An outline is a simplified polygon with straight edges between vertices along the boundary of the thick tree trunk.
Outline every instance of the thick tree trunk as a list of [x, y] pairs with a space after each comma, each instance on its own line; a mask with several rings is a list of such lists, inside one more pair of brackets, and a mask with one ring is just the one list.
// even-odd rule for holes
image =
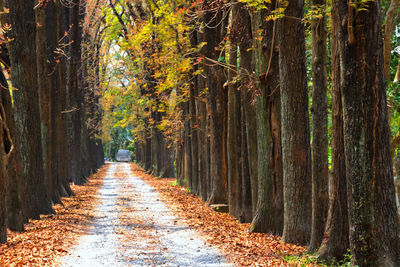
[[[10, 230], [17, 231], [19, 232], [24, 230], [24, 217], [22, 211], [22, 175], [20, 166], [21, 162], [17, 149], [18, 146], [14, 137], [12, 141], [14, 151], [9, 156], [6, 167], [7, 180], [7, 214], [8, 218], [7, 225]], [[14, 110], [7, 80], [4, 74], [5, 70], [0, 67], [0, 84], [3, 89], [0, 95], [2, 105], [3, 105], [5, 116], [4, 120], [9, 130], [11, 137], [16, 136], [16, 128], [14, 118]], [[2, 60], [8, 67], [10, 64], [9, 54], [6, 46], [4, 44], [1, 48]], [[4, 10], [4, 1], [0, 0], [0, 10]], [[7, 23], [4, 16], [0, 16], [1, 23]]]
[[178, 184], [181, 185], [183, 184], [183, 175], [182, 164], [183, 166], [182, 152], [183, 142], [181, 141], [182, 139], [183, 132], [181, 129], [178, 136], [178, 142], [176, 145], [175, 160], [176, 168], [177, 176], [176, 174]]
[[88, 70], [87, 68], [88, 54], [93, 53], [93, 51], [87, 51], [88, 47], [83, 44], [83, 26], [82, 26], [85, 16], [85, 11], [86, 1], [80, 1], [79, 12], [79, 34], [78, 38], [80, 43], [79, 45], [80, 47], [79, 51], [81, 54], [77, 71], [78, 97], [77, 99], [79, 102], [78, 106], [80, 106], [80, 123], [79, 128], [81, 132], [79, 133], [81, 146], [80, 147], [80, 156], [81, 160], [80, 165], [80, 175], [82, 183], [86, 183], [88, 181], [87, 179], [92, 173], [90, 166], [89, 145], [90, 139], [88, 126], [87, 122], [89, 117], [90, 107], [89, 99], [87, 98], [88, 90]]
[[[58, 189], [62, 197], [72, 196], [74, 194], [69, 185], [70, 177], [70, 167], [69, 169], [71, 155], [68, 152], [68, 144], [69, 140], [68, 129], [68, 116], [66, 112], [68, 108], [67, 95], [67, 67], [66, 59], [63, 55], [56, 57], [59, 62], [56, 71], [58, 79], [59, 87], [56, 87], [58, 91], [54, 92], [53, 97], [54, 97], [53, 101], [57, 103], [55, 123], [56, 141], [57, 146], [56, 151], [56, 155], [58, 172], [58, 176], [60, 180], [59, 188]], [[64, 32], [65, 34], [67, 22], [66, 9], [60, 2], [56, 2], [56, 13], [58, 24], [58, 40], [64, 40], [63, 44], [68, 43], [68, 39], [65, 39]]]
[[82, 153], [83, 144], [82, 143], [82, 123], [84, 108], [82, 105], [83, 94], [78, 73], [80, 72], [81, 54], [81, 35], [82, 35], [80, 23], [80, 0], [73, 0], [69, 12], [70, 41], [71, 43], [69, 50], [69, 59], [67, 71], [67, 88], [69, 104], [69, 143], [70, 165], [70, 179], [76, 184], [81, 185], [85, 183], [85, 180], [83, 176], [83, 165], [84, 159]]
[[[23, 221], [20, 203], [19, 192], [18, 188], [19, 184], [9, 179], [11, 173], [11, 178], [20, 178], [13, 175], [17, 174], [17, 171], [8, 172], [10, 169], [10, 157], [15, 154], [15, 148], [11, 137], [11, 133], [7, 125], [7, 118], [3, 104], [9, 101], [7, 104], [9, 107], [11, 103], [8, 91], [4, 90], [0, 97], [0, 173], [0, 243], [7, 243], [7, 236], [8, 218], [12, 219], [13, 228], [17, 230], [23, 229]], [[0, 75], [0, 82], [4, 89], [8, 89], [7, 82], [2, 72]], [[17, 198], [12, 200], [12, 204], [19, 206], [13, 207], [12, 205], [9, 211], [10, 196]], [[10, 190], [16, 190], [16, 192], [10, 192]], [[9, 186], [10, 182], [12, 186]]]
[[326, 40], [327, 36], [326, 29], [325, 0], [313, 0], [312, 4], [322, 12], [322, 17], [312, 17], [312, 80], [313, 84], [311, 113], [312, 111], [312, 223], [310, 244], [307, 250], [314, 251], [319, 247], [323, 238], [328, 208], [328, 203], [329, 199], [328, 192], [328, 123], [327, 90], [327, 78], [326, 65], [327, 57]]
[[[6, 172], [8, 180], [7, 195], [7, 202], [8, 228], [11, 230], [20, 232], [24, 230], [24, 219], [22, 211], [22, 203], [23, 199], [22, 194], [22, 182], [21, 163], [17, 149], [16, 139], [14, 138], [12, 141], [14, 148], [14, 152], [9, 155]], [[1, 98], [3, 107], [4, 107], [6, 119], [5, 120], [11, 136], [16, 136], [17, 132], [16, 131], [14, 119], [14, 111], [11, 96], [8, 90], [8, 85], [5, 77], [1, 69], [0, 78], [0, 85], [6, 89], [1, 91]]]
[[196, 102], [195, 98], [197, 95], [197, 83], [195, 79], [193, 86], [191, 84], [190, 93], [189, 106], [190, 120], [191, 142], [191, 165], [192, 171], [191, 169], [192, 179], [192, 193], [198, 195], [200, 194], [199, 171], [198, 162], [199, 144], [198, 140], [199, 122], [197, 117], [196, 106]]
[[51, 171], [52, 189], [49, 190], [51, 199], [54, 203], [62, 204], [61, 199], [60, 186], [62, 183], [62, 178], [59, 173], [60, 166], [62, 163], [58, 160], [58, 153], [60, 153], [58, 148], [61, 144], [58, 143], [61, 142], [66, 143], [65, 139], [59, 141], [57, 138], [58, 124], [62, 122], [58, 115], [62, 111], [61, 107], [64, 100], [58, 99], [60, 93], [62, 81], [59, 76], [59, 63], [57, 63], [57, 56], [55, 52], [58, 47], [58, 43], [60, 34], [60, 23], [58, 16], [57, 4], [53, 2], [49, 2], [46, 7], [46, 38], [47, 42], [46, 51], [48, 62], [48, 69], [49, 73], [46, 75], [50, 82], [50, 90], [49, 95], [51, 103], [50, 113], [51, 111], [51, 121], [50, 130], [51, 135], [49, 144], [50, 148]]
[[[344, 122], [344, 137], [349, 210], [350, 236], [350, 246], [354, 262], [359, 266], [400, 266], [398, 231], [398, 221], [396, 211], [395, 196], [389, 140], [389, 135], [384, 78], [381, 26], [381, 10], [379, 1], [370, 1], [367, 6], [361, 7], [351, 1], [343, 0], [335, 0], [332, 7], [337, 8], [340, 20], [339, 28], [342, 74], [341, 81], [342, 85]], [[346, 18], [344, 24], [342, 18]]]
[[[237, 137], [240, 133], [240, 125], [237, 125], [237, 109], [239, 104], [236, 97], [237, 93], [237, 84], [234, 80], [236, 75], [237, 57], [237, 46], [235, 40], [231, 38], [230, 40], [229, 55], [229, 62], [230, 68], [228, 71], [228, 96], [227, 129], [227, 166], [228, 188], [228, 197], [229, 213], [238, 218], [239, 216], [239, 208], [240, 202], [239, 195], [239, 181], [240, 177], [238, 155], [239, 157], [239, 146], [237, 143]], [[237, 19], [239, 6], [233, 2], [232, 13], [232, 17], [230, 25], [231, 32], [236, 32]]]
[[[199, 149], [198, 154], [199, 176], [199, 183], [201, 188], [200, 193], [201, 198], [205, 201], [208, 199], [209, 193], [208, 189], [209, 173], [209, 166], [208, 161], [209, 155], [207, 133], [207, 122], [206, 105], [203, 98], [199, 97], [196, 104], [196, 109], [199, 116], [199, 121], [200, 129], [198, 132]], [[204, 90], [204, 79], [199, 78], [199, 90]]]
[[278, 34], [281, 102], [282, 126], [283, 182], [284, 180], [284, 218], [283, 241], [292, 243], [305, 244], [309, 241], [311, 227], [311, 171], [310, 140], [308, 105], [308, 95], [305, 58], [305, 30], [302, 21], [303, 15], [304, 1], [289, 1], [285, 11], [285, 17], [278, 20]]
[[342, 109], [342, 99], [340, 83], [340, 62], [339, 39], [339, 34], [338, 29], [340, 21], [338, 17], [337, 9], [332, 9], [332, 56], [331, 54], [332, 75], [332, 150], [331, 154], [332, 162], [329, 191], [329, 208], [325, 231], [325, 237], [317, 253], [321, 259], [331, 261], [334, 259], [341, 260], [349, 247], [349, 231], [347, 205], [347, 191], [344, 149], [343, 116]]
[[257, 201], [258, 191], [257, 185], [258, 181], [257, 150], [257, 127], [256, 106], [253, 95], [254, 93], [250, 85], [250, 75], [254, 70], [253, 61], [252, 40], [253, 38], [251, 26], [251, 20], [249, 12], [243, 3], [238, 5], [238, 13], [235, 26], [238, 29], [233, 32], [240, 50], [240, 69], [239, 73], [241, 82], [240, 93], [241, 100], [239, 104], [241, 112], [240, 118], [243, 123], [239, 137], [241, 144], [241, 185], [242, 205], [240, 217], [242, 222], [251, 222]]
[[36, 47], [37, 69], [37, 77], [39, 92], [39, 105], [41, 124], [41, 137], [42, 155], [43, 175], [44, 183], [47, 191], [47, 195], [50, 200], [54, 202], [54, 197], [55, 185], [53, 169], [53, 163], [55, 163], [53, 155], [52, 139], [53, 135], [52, 121], [54, 120], [52, 112], [52, 93], [55, 88], [49, 75], [52, 71], [50, 69], [50, 57], [48, 57], [47, 49], [47, 42], [50, 41], [46, 32], [47, 25], [46, 24], [46, 9], [44, 5], [40, 5], [35, 9], [37, 26], [36, 31]]
[[[262, 12], [254, 15], [253, 20], [253, 33], [258, 29], [263, 29], [263, 39], [260, 41], [255, 40], [255, 63], [256, 77], [260, 77], [258, 86], [260, 93], [257, 99], [257, 119], [258, 161], [258, 200], [255, 215], [250, 230], [254, 232], [267, 232], [275, 234], [282, 234], [283, 224], [283, 183], [281, 157], [280, 132], [280, 103], [279, 80], [279, 57], [278, 53], [275, 49], [276, 45], [276, 26], [274, 21], [266, 22], [266, 13]], [[276, 6], [273, 0], [271, 7]]]
[[34, 10], [34, 1], [20, 0], [5, 1], [5, 5], [10, 11], [8, 15], [8, 22], [11, 26], [11, 31], [7, 33], [13, 40], [9, 45], [9, 49], [11, 65], [11, 75], [13, 87], [18, 89], [13, 91], [16, 127], [18, 132], [17, 138], [18, 148], [22, 162], [23, 185], [24, 205], [23, 211], [25, 217], [34, 218], [39, 218], [39, 213], [48, 213], [52, 211], [51, 203], [47, 197], [43, 177], [41, 139], [39, 101], [36, 61], [36, 47], [35, 40], [36, 26]]
[[147, 135], [145, 138], [145, 155], [144, 168], [146, 171], [150, 171], [152, 167], [151, 154], [152, 148], [151, 137], [150, 139]]
[[[159, 162], [160, 144], [160, 134], [157, 128], [153, 125], [151, 129], [151, 175], [155, 176], [159, 176], [159, 169], [160, 160]], [[158, 120], [152, 114], [152, 119], [157, 122]]]
[[[223, 88], [224, 78], [223, 68], [217, 65], [213, 62], [206, 59], [205, 71], [207, 78], [206, 82], [208, 90], [207, 100], [210, 119], [210, 168], [211, 190], [207, 202], [211, 204], [227, 203], [228, 199], [227, 192], [227, 180], [226, 157], [226, 132], [227, 90]], [[204, 56], [212, 60], [218, 60], [220, 54], [215, 49], [222, 40], [222, 28], [224, 24], [222, 20], [226, 20], [223, 16], [223, 12], [218, 9], [217, 11], [210, 11], [206, 12], [203, 18], [204, 23], [207, 25], [204, 29], [204, 41], [208, 43], [205, 46], [205, 52]]]
[[170, 178], [174, 177], [173, 156], [172, 149], [168, 147], [168, 141], [166, 137], [160, 132], [160, 141], [159, 162], [159, 177], [166, 178]]
[[6, 163], [7, 165], [7, 153], [5, 145], [6, 144], [7, 136], [5, 133], [6, 124], [6, 120], [2, 104], [0, 104], [0, 108], [2, 112], [0, 114], [0, 141], [1, 139], [0, 146], [0, 243], [7, 243], [7, 205], [6, 201], [7, 197], [7, 181], [8, 177]]
[[190, 121], [186, 118], [189, 114], [189, 102], [186, 102], [182, 105], [184, 105], [183, 111], [184, 111], [185, 120], [184, 127], [184, 139], [183, 156], [184, 162], [183, 160], [184, 168], [184, 186], [188, 187], [192, 189], [192, 162], [191, 141], [191, 134]]
[[[208, 186], [209, 176], [209, 167], [208, 160], [209, 156], [208, 151], [208, 146], [207, 129], [208, 125], [207, 120], [208, 116], [207, 115], [206, 100], [203, 95], [206, 89], [206, 79], [202, 75], [197, 75], [197, 80], [196, 110], [198, 121], [199, 128], [197, 132], [198, 136], [198, 154], [197, 158], [199, 171], [198, 176], [200, 191], [199, 193], [203, 201], [207, 201], [209, 194]], [[204, 41], [204, 34], [197, 31], [197, 42], [200, 43]], [[203, 46], [199, 54], [204, 54], [207, 49]], [[198, 66], [199, 69], [204, 69], [204, 65], [200, 62]]]

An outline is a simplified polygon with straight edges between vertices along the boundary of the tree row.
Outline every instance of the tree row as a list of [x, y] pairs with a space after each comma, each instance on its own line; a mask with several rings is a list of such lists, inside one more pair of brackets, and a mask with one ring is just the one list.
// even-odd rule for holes
[[[399, 57], [393, 50], [392, 36], [398, 21], [398, 1], [362, 1], [334, 0], [328, 3], [322, 0], [306, 1], [259, 1], [255, 0], [231, 1], [202, 0], [194, 1], [126, 1], [110, 0], [105, 10], [110, 47], [119, 47], [110, 52], [113, 62], [109, 72], [110, 82], [105, 90], [105, 129], [129, 129], [135, 137], [136, 160], [155, 176], [170, 177], [175, 167], [178, 182], [210, 204], [227, 204], [230, 213], [241, 221], [251, 223], [250, 231], [278, 234], [287, 242], [307, 245], [323, 259], [341, 259], [349, 248], [357, 266], [399, 266], [399, 232], [392, 160], [398, 154], [392, 133], [398, 132], [397, 105], [398, 86], [393, 82]], [[382, 16], [382, 3], [386, 16]]]
[[[0, 2], [2, 31], [0, 80], [1, 86], [1, 130], [0, 160], [1, 164], [0, 183], [0, 242], [6, 242], [7, 228], [16, 231], [23, 231], [25, 223], [30, 219], [40, 219], [40, 214], [54, 214], [53, 204], [62, 204], [62, 197], [74, 195], [68, 183], [85, 184], [87, 177], [103, 164], [103, 150], [100, 138], [101, 122], [101, 112], [98, 102], [100, 95], [98, 90], [100, 81], [99, 62], [99, 40], [97, 36], [100, 22], [99, 15], [90, 13], [91, 9], [84, 1], [74, 0], [67, 3], [63, 1], [6, 0]], [[87, 11], [90, 17], [85, 19]]]

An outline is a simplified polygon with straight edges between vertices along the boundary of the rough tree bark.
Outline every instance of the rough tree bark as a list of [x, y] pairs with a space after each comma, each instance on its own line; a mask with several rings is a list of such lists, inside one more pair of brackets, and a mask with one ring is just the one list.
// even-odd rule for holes
[[328, 129], [327, 84], [327, 72], [326, 68], [327, 58], [327, 53], [326, 40], [327, 36], [326, 29], [326, 0], [312, 0], [313, 8], [318, 11], [318, 16], [312, 17], [312, 80], [313, 84], [311, 113], [312, 111], [312, 217], [311, 238], [308, 250], [313, 251], [319, 247], [323, 238], [328, 208], [328, 203], [329, 199], [328, 192]]
[[[198, 155], [199, 177], [199, 181], [201, 189], [200, 195], [204, 202], [208, 199], [209, 193], [208, 189], [209, 185], [208, 180], [209, 182], [209, 166], [208, 161], [209, 163], [209, 148], [208, 150], [209, 145], [207, 135], [207, 127], [208, 127], [207, 123], [206, 104], [203, 96], [198, 96], [196, 103], [196, 112], [199, 118], [199, 126], [200, 128], [198, 132], [198, 136], [199, 146]], [[199, 82], [198, 80], [199, 88], [199, 95], [205, 88], [205, 79], [199, 76]]]
[[46, 51], [48, 68], [48, 72], [46, 76], [49, 80], [49, 91], [48, 96], [50, 102], [51, 122], [49, 126], [52, 130], [48, 132], [51, 134], [48, 142], [50, 153], [49, 157], [52, 162], [49, 167], [50, 169], [52, 184], [52, 188], [49, 189], [51, 199], [55, 203], [62, 204], [61, 199], [62, 195], [60, 190], [63, 185], [62, 177], [60, 174], [59, 170], [62, 164], [58, 159], [58, 153], [62, 153], [59, 149], [60, 143], [66, 143], [66, 139], [59, 140], [57, 139], [58, 133], [58, 126], [62, 121], [58, 114], [62, 112], [62, 107], [64, 99], [60, 99], [59, 97], [62, 81], [59, 76], [59, 72], [60, 62], [61, 62], [55, 52], [58, 47], [60, 32], [60, 23], [58, 16], [57, 4], [53, 2], [48, 2], [45, 10], [46, 22], [45, 20], [46, 31]]
[[[17, 231], [19, 232], [24, 230], [24, 218], [22, 212], [22, 176], [19, 155], [16, 150], [18, 146], [14, 137], [11, 143], [13, 143], [14, 151], [9, 156], [7, 164], [7, 169], [6, 171], [8, 180], [7, 187], [7, 213], [8, 219], [7, 223], [10, 230]], [[10, 136], [12, 137], [16, 135], [16, 128], [14, 120], [14, 110], [7, 80], [5, 76], [6, 70], [0, 67], [0, 84], [3, 90], [1, 90], [1, 100], [5, 113], [5, 122], [10, 132]], [[1, 46], [1, 55], [0, 59], [4, 66], [10, 66], [10, 61], [8, 51], [5, 44]], [[0, 15], [0, 20], [2, 23], [6, 23], [6, 13]], [[4, 1], [0, 0], [0, 10], [4, 10]]]
[[229, 53], [229, 63], [230, 67], [228, 70], [228, 96], [227, 129], [227, 166], [228, 188], [228, 197], [229, 213], [235, 217], [239, 216], [239, 181], [240, 177], [239, 170], [238, 152], [239, 148], [237, 141], [238, 129], [240, 129], [240, 125], [237, 125], [237, 112], [238, 104], [236, 94], [237, 96], [237, 83], [233, 80], [236, 76], [237, 56], [237, 46], [235, 40], [232, 38], [235, 33], [235, 28], [238, 8], [237, 4], [233, 3], [232, 10], [232, 18], [230, 24], [230, 32], [231, 30]]
[[205, 53], [205, 73], [208, 77], [206, 82], [208, 90], [207, 100], [210, 119], [210, 173], [211, 187], [210, 194], [207, 201], [210, 204], [216, 204], [227, 203], [227, 186], [226, 153], [226, 129], [227, 91], [223, 88], [224, 80], [223, 68], [214, 62], [219, 59], [219, 52], [215, 49], [222, 40], [222, 28], [224, 25], [223, 20], [227, 19], [224, 15], [217, 3], [212, 3], [212, 1], [204, 1], [205, 9], [207, 10], [203, 16], [203, 20], [205, 25], [204, 29]]
[[258, 155], [257, 148], [257, 125], [256, 106], [253, 95], [253, 89], [250, 85], [250, 75], [254, 70], [254, 55], [252, 49], [253, 39], [250, 13], [245, 4], [239, 4], [236, 25], [237, 30], [235, 32], [240, 54], [240, 67], [239, 71], [240, 79], [240, 96], [241, 100], [239, 104], [240, 108], [240, 119], [242, 122], [241, 133], [238, 137], [241, 143], [241, 158], [240, 162], [241, 172], [241, 177], [240, 190], [242, 197], [242, 206], [240, 216], [240, 222], [249, 222], [252, 220], [258, 196], [258, 172], [257, 159]]
[[82, 36], [80, 22], [80, 0], [73, 0], [69, 11], [70, 45], [68, 53], [69, 57], [67, 72], [67, 80], [68, 110], [69, 120], [68, 118], [69, 130], [69, 146], [70, 166], [69, 170], [70, 178], [75, 184], [83, 185], [86, 181], [82, 174], [83, 168], [82, 164], [83, 162], [83, 158], [81, 153], [81, 149], [83, 145], [81, 136], [82, 132], [81, 125], [82, 127], [82, 118], [83, 114], [82, 99], [83, 95], [82, 90], [78, 75], [80, 70], [81, 56], [81, 38]]
[[18, 89], [13, 92], [15, 112], [15, 120], [18, 133], [17, 137], [18, 151], [20, 154], [23, 179], [23, 194], [25, 198], [23, 204], [23, 208], [24, 216], [28, 218], [39, 218], [39, 214], [52, 212], [51, 202], [48, 200], [43, 178], [41, 139], [39, 102], [36, 61], [36, 47], [35, 40], [36, 26], [34, 10], [34, 1], [19, 0], [5, 1], [5, 6], [9, 9], [8, 22], [11, 26], [11, 30], [8, 34], [14, 41], [8, 44], [11, 64], [11, 76], [13, 87]]
[[[250, 230], [254, 232], [267, 232], [275, 234], [282, 234], [283, 226], [283, 182], [280, 131], [280, 102], [279, 79], [279, 56], [276, 48], [276, 22], [266, 20], [267, 12], [261, 12], [253, 16], [253, 33], [259, 29], [263, 29], [261, 41], [255, 41], [255, 61], [256, 77], [260, 77], [258, 87], [260, 91], [257, 100], [257, 121], [258, 157], [258, 200], [254, 217], [251, 225]], [[276, 2], [272, 1], [270, 5], [270, 10], [273, 10]]]
[[332, 157], [331, 176], [329, 180], [330, 185], [329, 200], [329, 208], [325, 231], [325, 237], [317, 253], [321, 259], [331, 261], [334, 259], [341, 260], [349, 247], [349, 231], [347, 205], [347, 197], [346, 176], [344, 152], [344, 137], [343, 128], [342, 97], [340, 83], [340, 60], [338, 23], [339, 22], [337, 9], [333, 9], [331, 14], [333, 22], [332, 25], [332, 52], [331, 56], [332, 82]]
[[338, 10], [341, 59], [341, 76], [344, 122], [344, 137], [345, 151], [350, 233], [350, 246], [354, 262], [359, 266], [400, 266], [398, 236], [398, 220], [396, 212], [395, 196], [390, 148], [385, 86], [384, 79], [381, 20], [381, 10], [379, 1], [369, 1], [367, 5], [360, 5], [363, 3], [344, 0], [335, 0], [332, 7]]
[[305, 244], [309, 241], [311, 227], [311, 168], [309, 118], [308, 115], [308, 96], [305, 57], [305, 30], [302, 21], [303, 15], [304, 1], [289, 1], [285, 11], [285, 16], [278, 20], [278, 33], [279, 55], [282, 128], [283, 179], [284, 183], [284, 218], [283, 241], [292, 243]]
[[7, 199], [8, 181], [7, 166], [10, 153], [13, 153], [13, 146], [9, 130], [8, 130], [6, 121], [6, 117], [3, 106], [0, 101], [0, 153], [0, 243], [7, 243], [7, 211]]
[[[61, 197], [65, 197], [74, 195], [69, 183], [70, 179], [69, 165], [71, 156], [68, 152], [68, 128], [68, 113], [66, 113], [68, 108], [67, 95], [67, 65], [66, 56], [60, 55], [56, 58], [59, 62], [56, 68], [56, 72], [58, 79], [59, 85], [53, 95], [54, 99], [53, 100], [57, 105], [57, 109], [53, 111], [56, 112], [55, 123], [56, 140], [57, 148], [56, 153], [58, 172], [58, 176], [60, 180], [59, 189]], [[67, 9], [58, 1], [56, 4], [56, 14], [58, 29], [58, 40], [63, 40], [59, 49], [63, 49], [65, 44], [69, 42], [65, 37], [65, 32], [68, 31], [67, 25], [69, 25], [66, 13]]]
[[46, 22], [46, 7], [43, 2], [42, 4], [38, 4], [35, 10], [36, 20], [37, 24], [36, 31], [36, 48], [37, 70], [37, 77], [39, 92], [39, 101], [40, 121], [41, 119], [40, 127], [42, 152], [43, 178], [49, 200], [54, 201], [53, 197], [55, 189], [53, 168], [53, 154], [52, 141], [53, 133], [52, 122], [53, 118], [52, 109], [52, 99], [51, 95], [53, 90], [56, 90], [53, 86], [52, 79], [48, 78], [51, 72], [50, 67], [50, 58], [48, 58], [47, 49], [47, 41]]
[[[6, 172], [8, 180], [7, 193], [7, 211], [8, 219], [7, 224], [9, 229], [11, 230], [20, 232], [24, 230], [24, 218], [22, 212], [22, 203], [23, 199], [22, 194], [22, 183], [21, 162], [19, 158], [19, 154], [16, 150], [17, 146], [15, 137], [12, 141], [14, 148], [14, 152], [9, 155]], [[1, 98], [5, 113], [5, 122], [10, 132], [10, 136], [16, 136], [17, 132], [16, 131], [14, 119], [14, 111], [7, 81], [3, 73], [4, 69], [0, 71], [0, 85], [4, 88], [1, 92]]]
[[[194, 78], [190, 86], [189, 107], [190, 118], [191, 138], [191, 154], [192, 162], [191, 160], [192, 168], [192, 192], [197, 195], [201, 195], [201, 191], [202, 187], [199, 167], [199, 152], [201, 144], [199, 142], [200, 121], [199, 120], [196, 105], [198, 94], [199, 94], [198, 89], [198, 79]], [[190, 35], [190, 43], [192, 48], [197, 47], [198, 45], [198, 33], [195, 29]], [[197, 65], [193, 69], [193, 73], [199, 69]]]

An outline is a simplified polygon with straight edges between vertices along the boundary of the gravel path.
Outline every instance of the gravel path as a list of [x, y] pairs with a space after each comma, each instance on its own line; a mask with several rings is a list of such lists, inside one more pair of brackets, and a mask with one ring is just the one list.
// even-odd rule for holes
[[[92, 229], [89, 233], [78, 240], [78, 245], [72, 248], [69, 254], [61, 260], [61, 266], [196, 266], [230, 266], [218, 250], [204, 243], [195, 232], [181, 222], [173, 213], [160, 199], [156, 190], [131, 173], [129, 164], [119, 163], [113, 163], [109, 169], [103, 185], [99, 192], [100, 203], [96, 208], [96, 216], [94, 220]], [[124, 174], [116, 176], [116, 172]]]

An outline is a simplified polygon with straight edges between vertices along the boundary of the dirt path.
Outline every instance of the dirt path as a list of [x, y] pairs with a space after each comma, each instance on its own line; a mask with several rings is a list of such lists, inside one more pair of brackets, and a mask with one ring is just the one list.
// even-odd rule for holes
[[174, 216], [172, 211], [161, 201], [156, 191], [139, 178], [133, 175], [129, 164], [119, 163], [114, 163], [109, 168], [103, 185], [99, 191], [100, 204], [96, 208], [96, 215], [90, 232], [78, 240], [78, 245], [71, 249], [70, 254], [61, 259], [61, 266], [153, 266], [157, 265], [176, 266], [228, 266], [220, 252], [216, 249], [204, 243], [193, 230], [182, 224], [180, 220]]

